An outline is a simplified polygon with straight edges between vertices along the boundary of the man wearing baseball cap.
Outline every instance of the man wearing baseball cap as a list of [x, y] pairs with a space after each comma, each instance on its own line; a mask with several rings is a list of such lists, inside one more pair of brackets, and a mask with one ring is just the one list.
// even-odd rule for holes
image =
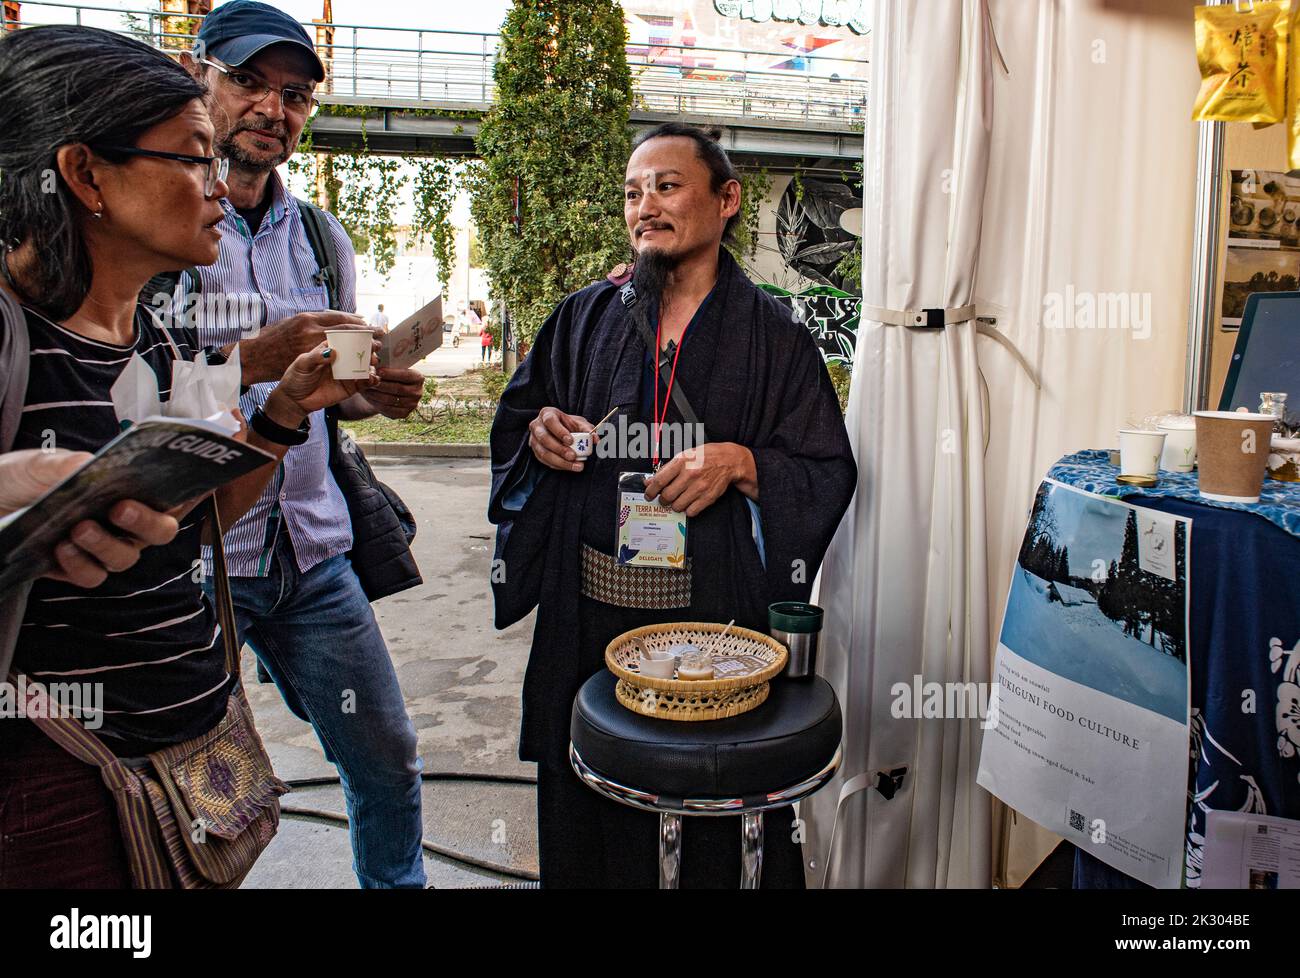
[[[323, 412], [316, 412], [305, 431], [285, 432], [293, 445], [260, 501], [223, 536], [240, 632], [295, 714], [311, 723], [329, 759], [337, 765], [346, 798], [356, 874], [363, 887], [421, 887], [426, 883], [421, 848], [421, 767], [416, 738], [385, 642], [349, 555], [355, 539], [346, 500], [330, 468], [330, 441]], [[290, 196], [274, 169], [290, 157], [315, 106], [314, 89], [326, 73], [304, 29], [283, 11], [252, 0], [233, 0], [206, 16], [192, 53], [181, 61], [206, 86], [218, 153], [231, 161], [219, 260], [199, 271], [201, 296], [221, 295], [224, 313], [218, 317], [209, 298], [199, 303], [201, 342], [227, 349], [237, 342], [247, 391], [240, 404], [247, 417], [268, 397], [285, 364], [324, 339], [324, 329], [369, 328], [355, 312], [355, 254], [348, 236], [333, 215], [309, 212]], [[380, 370], [381, 384], [341, 405], [342, 418], [406, 417], [419, 401], [423, 378], [413, 370]], [[318, 254], [326, 247], [324, 229], [333, 248], [335, 278], [331, 281]], [[418, 572], [383, 593], [419, 583]], [[253, 308], [253, 321], [240, 321]]]

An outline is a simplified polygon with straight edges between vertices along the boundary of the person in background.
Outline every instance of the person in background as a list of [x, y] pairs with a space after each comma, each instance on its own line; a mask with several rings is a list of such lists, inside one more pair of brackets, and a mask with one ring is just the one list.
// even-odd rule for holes
[[377, 311], [371, 318], [370, 325], [379, 330], [387, 331], [389, 324], [389, 317], [384, 313], [384, 304], [378, 304]]
[[492, 354], [493, 339], [490, 327], [485, 323], [480, 323], [479, 334], [482, 353], [481, 356], [481, 362], [489, 362]]
[[[224, 167], [213, 152], [214, 130], [202, 100], [204, 89], [171, 59], [137, 41], [92, 28], [59, 25], [17, 30], [0, 41], [0, 242], [0, 274], [21, 305], [31, 353], [22, 420], [1, 470], [26, 462], [27, 493], [0, 479], [11, 506], [112, 440], [122, 429], [110, 392], [133, 355], [146, 361], [166, 402], [175, 361], [195, 359], [193, 329], [160, 327], [137, 298], [151, 277], [181, 267], [211, 263], [218, 255]], [[122, 500], [109, 513], [110, 526], [83, 522], [58, 549], [61, 571], [33, 582], [14, 650], [14, 668], [36, 682], [91, 682], [102, 691], [93, 733], [119, 757], [137, 757], [201, 736], [223, 722], [237, 677], [228, 672], [217, 616], [196, 573], [206, 510], [183, 506], [165, 514]], [[0, 718], [0, 888], [127, 888], [131, 881], [114, 801], [97, 768], [78, 760], [26, 718]], [[341, 383], [330, 376], [330, 350], [321, 342], [291, 360], [274, 395], [249, 417], [243, 438], [279, 460], [309, 413], [348, 398], [379, 379]], [[257, 499], [277, 467], [269, 463], [216, 491], [223, 517], [236, 519]], [[50, 446], [74, 453], [32, 466], [32, 453]]]
[[[421, 768], [417, 739], [385, 640], [350, 558], [354, 537], [346, 501], [329, 466], [330, 447], [325, 416], [319, 411], [257, 502], [224, 536], [232, 593], [241, 633], [295, 715], [311, 723], [328, 759], [338, 767], [347, 805], [355, 871], [363, 888], [423, 887]], [[238, 344], [247, 392], [240, 403], [249, 413], [275, 394], [275, 381], [287, 360], [320, 342], [325, 328], [369, 328], [355, 312], [355, 253], [348, 235], [333, 215], [324, 215], [336, 255], [338, 310], [333, 310], [298, 206], [275, 171], [294, 151], [313, 108], [315, 87], [325, 72], [306, 31], [284, 11], [251, 0], [231, 0], [204, 18], [193, 53], [182, 54], [182, 63], [208, 88], [218, 150], [229, 162], [229, 196], [220, 203], [221, 250], [216, 263], [198, 269], [203, 293], [256, 297], [257, 320], [229, 325], [200, 321], [199, 337], [207, 345]], [[422, 395], [423, 377], [415, 370], [383, 369], [379, 384], [339, 405], [344, 421], [375, 415], [402, 419], [414, 410]], [[393, 549], [408, 546], [399, 526], [394, 524]]]

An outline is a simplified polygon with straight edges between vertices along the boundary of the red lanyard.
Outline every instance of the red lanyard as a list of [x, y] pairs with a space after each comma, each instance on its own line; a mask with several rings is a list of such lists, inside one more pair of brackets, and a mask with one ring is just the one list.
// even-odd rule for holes
[[656, 328], [656, 347], [654, 357], [654, 397], [652, 415], [652, 438], [654, 443], [652, 461], [654, 470], [658, 470], [660, 463], [660, 432], [667, 415], [668, 406], [674, 382], [677, 365], [684, 339], [684, 335], [678, 342], [664, 400], [662, 414], [660, 413], [658, 396], [660, 334], [662, 319], [660, 315]]

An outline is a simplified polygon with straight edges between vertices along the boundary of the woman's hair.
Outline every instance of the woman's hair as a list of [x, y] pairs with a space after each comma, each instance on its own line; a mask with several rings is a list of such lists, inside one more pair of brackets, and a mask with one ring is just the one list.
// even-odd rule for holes
[[[63, 25], [28, 28], [11, 32], [0, 40], [0, 251], [30, 243], [31, 262], [22, 269], [21, 296], [57, 320], [67, 319], [81, 305], [91, 286], [92, 268], [81, 224], [90, 215], [59, 175], [56, 154], [61, 146], [78, 143], [133, 146], [146, 130], [174, 116], [206, 91], [180, 65], [144, 43], [100, 29]], [[102, 157], [118, 163], [128, 157], [96, 149]]]
[[[733, 181], [741, 182], [741, 176], [720, 144], [721, 131], [717, 129], [706, 130], [695, 126], [669, 121], [639, 134], [632, 143], [633, 152], [648, 140], [661, 137], [685, 137], [694, 140], [698, 158], [704, 162], [711, 174], [711, 191], [720, 194], [726, 182]], [[740, 212], [727, 219], [722, 240], [730, 242], [734, 240], [734, 230], [740, 219]]]

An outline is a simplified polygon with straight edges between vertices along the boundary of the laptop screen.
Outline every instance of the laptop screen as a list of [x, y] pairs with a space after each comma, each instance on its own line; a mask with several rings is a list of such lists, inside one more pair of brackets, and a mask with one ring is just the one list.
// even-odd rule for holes
[[1300, 413], [1300, 292], [1254, 293], [1248, 298], [1219, 405], [1219, 410], [1235, 410], [1242, 406], [1253, 412], [1258, 409], [1262, 392], [1287, 392], [1287, 414]]

